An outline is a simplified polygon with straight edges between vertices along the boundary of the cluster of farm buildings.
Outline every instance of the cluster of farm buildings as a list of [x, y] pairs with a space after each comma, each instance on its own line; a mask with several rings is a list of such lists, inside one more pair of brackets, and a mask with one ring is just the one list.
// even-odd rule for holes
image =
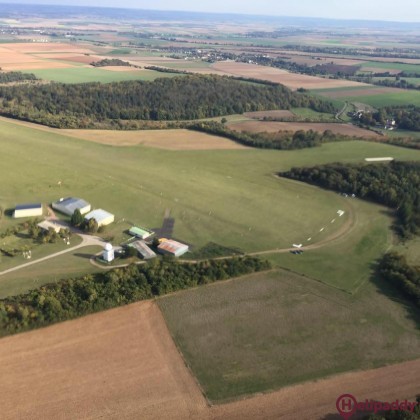
[[[77, 209], [87, 222], [92, 219], [96, 220], [98, 227], [106, 226], [114, 222], [115, 216], [106, 210], [100, 209], [96, 209], [92, 210], [91, 204], [80, 198], [69, 197], [65, 198], [61, 198], [57, 201], [52, 203], [51, 207], [55, 210], [67, 216], [72, 216]], [[128, 232], [132, 238], [123, 246], [125, 246], [136, 250], [139, 257], [143, 259], [149, 259], [154, 258], [158, 255], [151, 249], [151, 243], [146, 241], [151, 239], [155, 232], [145, 228], [133, 226]], [[172, 239], [160, 238], [156, 248], [159, 253], [163, 255], [170, 255], [175, 257], [179, 257], [189, 251], [189, 246], [181, 243]], [[43, 216], [43, 207], [41, 203], [34, 204], [16, 205], [13, 216], [15, 218]], [[52, 229], [59, 231], [63, 226], [49, 220], [45, 220], [37, 225], [44, 230]], [[115, 258], [114, 249], [111, 244], [106, 244], [102, 257], [105, 261], [110, 262]]]

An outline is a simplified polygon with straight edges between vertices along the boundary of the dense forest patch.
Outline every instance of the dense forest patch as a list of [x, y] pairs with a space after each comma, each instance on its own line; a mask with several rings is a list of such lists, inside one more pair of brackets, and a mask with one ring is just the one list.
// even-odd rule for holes
[[25, 73], [17, 71], [13, 71], [9, 72], [0, 72], [0, 84], [19, 82], [26, 81], [32, 81], [37, 80], [37, 78], [34, 74], [30, 73]]
[[231, 78], [211, 75], [189, 75], [180, 77], [158, 79], [152, 82], [132, 81], [104, 84], [97, 83], [69, 84], [53, 83], [40, 86], [0, 86], [0, 114], [11, 117], [39, 123], [59, 128], [90, 128], [95, 121], [114, 120], [191, 120], [254, 111], [274, 109], [286, 109], [300, 107], [310, 108], [320, 112], [335, 112], [334, 105], [328, 101], [293, 92], [282, 85], [267, 85], [244, 83]]
[[205, 261], [194, 264], [180, 263], [171, 259], [156, 260], [143, 265], [131, 265], [127, 267], [87, 276], [81, 278], [64, 280], [32, 290], [27, 293], [0, 300], [0, 336], [31, 329], [70, 319], [91, 313], [173, 292], [179, 290], [269, 269], [271, 264], [255, 257], [241, 257], [215, 261]]
[[317, 185], [326, 188], [350, 194], [355, 194], [359, 197], [371, 200], [395, 209], [398, 222], [397, 229], [401, 236], [407, 237], [418, 232], [420, 227], [420, 162], [392, 162], [388, 164], [378, 164], [360, 165], [338, 163], [308, 168], [292, 168], [289, 172], [280, 173], [281, 176]]

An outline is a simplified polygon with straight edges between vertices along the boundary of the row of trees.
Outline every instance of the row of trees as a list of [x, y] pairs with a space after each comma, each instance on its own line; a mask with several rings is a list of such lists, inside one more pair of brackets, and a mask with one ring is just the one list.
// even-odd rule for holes
[[253, 111], [273, 109], [288, 109], [294, 107], [307, 107], [322, 112], [335, 112], [334, 104], [324, 100], [293, 92], [282, 85], [267, 85], [244, 83], [231, 78], [212, 75], [187, 75], [180, 77], [156, 79], [154, 82], [132, 81], [104, 84], [96, 83], [74, 84], [64, 84], [56, 83], [37, 86], [21, 85], [0, 87], [0, 113], [7, 116], [36, 122], [56, 127], [74, 127], [89, 126], [92, 122], [107, 120], [190, 120]]
[[371, 82], [375, 85], [390, 87], [403, 89], [420, 90], [420, 86], [416, 84], [408, 82], [406, 79], [397, 78], [395, 79], [388, 79], [378, 80]]
[[90, 313], [114, 307], [188, 288], [251, 273], [269, 269], [270, 264], [255, 257], [242, 257], [223, 260], [214, 260], [191, 264], [181, 263], [170, 259], [154, 260], [142, 265], [134, 265], [101, 273], [85, 276], [81, 278], [64, 280], [35, 289], [27, 293], [0, 300], [0, 335], [5, 335], [48, 325], [52, 323], [70, 319]]
[[92, 66], [97, 67], [116, 66], [125, 66], [130, 67], [131, 65], [129, 62], [113, 58], [115, 59], [105, 59], [98, 61], [90, 63]]
[[418, 232], [420, 228], [420, 162], [394, 162], [387, 164], [344, 164], [338, 163], [308, 168], [293, 168], [287, 172], [280, 173], [281, 176], [317, 185], [326, 188], [348, 193], [353, 193], [362, 198], [366, 198], [395, 209], [398, 222], [398, 231], [402, 237], [407, 237]]
[[355, 140], [360, 138], [346, 136], [333, 133], [331, 130], [326, 130], [322, 133], [311, 130], [306, 131], [300, 130], [293, 132], [287, 131], [252, 133], [243, 131], [241, 132], [233, 130], [217, 122], [212, 121], [208, 122], [202, 122], [189, 125], [188, 128], [194, 130], [225, 137], [247, 146], [259, 148], [285, 150], [299, 149], [311, 147], [316, 147], [328, 142]]

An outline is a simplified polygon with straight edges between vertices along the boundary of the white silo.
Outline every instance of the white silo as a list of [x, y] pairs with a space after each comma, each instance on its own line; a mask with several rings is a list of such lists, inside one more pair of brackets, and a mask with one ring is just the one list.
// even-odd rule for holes
[[111, 262], [113, 261], [115, 257], [114, 254], [114, 250], [112, 244], [108, 243], [107, 243], [103, 252], [103, 260], [108, 261], [106, 262]]

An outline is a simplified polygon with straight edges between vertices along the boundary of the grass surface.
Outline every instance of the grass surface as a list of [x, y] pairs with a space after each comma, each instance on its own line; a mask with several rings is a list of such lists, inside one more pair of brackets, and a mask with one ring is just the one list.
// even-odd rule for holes
[[[65, 196], [79, 196], [90, 202], [94, 208], [103, 208], [115, 214], [116, 223], [107, 228], [107, 235], [121, 238], [128, 222], [153, 229], [161, 227], [164, 213], [168, 209], [175, 220], [174, 237], [191, 245], [192, 250], [199, 249], [210, 242], [248, 252], [290, 247], [292, 243], [301, 242], [317, 233], [322, 226], [328, 227], [314, 241], [322, 240], [337, 231], [347, 221], [345, 216], [333, 224], [329, 224], [338, 209], [348, 210], [350, 202], [337, 194], [300, 183], [274, 177], [272, 173], [287, 170], [294, 166], [309, 166], [337, 161], [352, 162], [363, 162], [365, 157], [392, 156], [398, 159], [420, 160], [420, 152], [388, 145], [364, 142], [347, 142], [326, 144], [318, 148], [290, 151], [258, 150], [170, 151], [147, 148], [142, 146], [126, 147], [113, 147], [62, 136], [53, 131], [39, 130], [3, 121], [0, 124], [0, 137], [3, 162], [0, 173], [3, 184], [0, 199], [0, 207], [11, 208], [22, 202], [51, 202]], [[348, 253], [356, 252], [350, 246], [336, 256], [335, 278], [353, 264]], [[317, 275], [325, 268], [325, 261], [320, 259], [313, 264], [310, 272]], [[3, 217], [0, 222], [0, 232], [18, 222], [8, 217]], [[379, 212], [379, 208], [371, 203], [359, 211]], [[357, 237], [353, 239], [354, 245], [363, 239], [365, 232], [360, 229]], [[380, 247], [374, 247], [369, 255], [373, 258], [381, 251]]]
[[292, 107], [291, 112], [297, 116], [303, 119], [307, 118], [312, 120], [315, 121], [319, 120], [323, 121], [328, 120], [334, 120], [334, 115], [329, 113], [323, 113], [317, 112], [309, 108], [293, 108]]
[[[68, 278], [80, 276], [101, 270], [92, 265], [89, 261], [90, 256], [99, 252], [102, 248], [94, 246], [85, 247], [31, 266], [2, 276], [0, 276], [0, 298], [22, 293], [50, 282], [54, 282]], [[49, 254], [54, 252], [49, 248]]]
[[412, 90], [408, 90], [403, 92], [390, 93], [374, 95], [370, 95], [353, 97], [349, 97], [339, 98], [342, 100], [352, 102], [360, 102], [377, 108], [385, 106], [402, 105], [412, 104], [413, 105], [420, 106], [420, 91]]
[[420, 73], [420, 65], [412, 64], [399, 63], [387, 62], [379, 62], [369, 61], [361, 64], [362, 66], [361, 70], [363, 71], [363, 69], [367, 67], [370, 68], [377, 68], [379, 73], [381, 69], [388, 70], [386, 69], [399, 70], [404, 71], [412, 73]]
[[99, 82], [106, 83], [133, 80], [143, 80], [148, 81], [155, 80], [156, 78], [176, 76], [178, 74], [172, 73], [164, 73], [150, 70], [132, 71], [113, 71], [102, 68], [77, 67], [70, 68], [31, 70], [31, 73], [44, 80], [66, 83], [76, 83]]
[[[364, 87], [359, 87], [341, 88], [313, 90], [312, 92], [316, 95], [323, 96], [323, 94], [330, 92], [344, 92], [359, 91], [363, 92], [365, 90], [367, 91], [366, 95], [352, 96], [343, 96], [336, 99], [332, 99], [332, 102], [337, 104], [346, 102], [353, 103], [360, 103], [369, 105], [376, 108], [395, 105], [405, 105], [410, 104], [420, 106], [420, 91], [414, 90], [395, 90], [395, 93], [391, 92], [385, 93], [376, 93], [383, 87], [377, 86], [368, 86]], [[331, 98], [327, 99], [331, 101]]]
[[258, 392], [273, 390], [290, 384], [318, 378], [349, 370], [373, 368], [382, 365], [420, 356], [420, 334], [415, 320], [411, 319], [412, 308], [402, 306], [377, 290], [376, 286], [370, 283], [365, 286], [356, 299], [337, 290], [297, 275], [279, 270], [178, 293], [158, 300], [159, 305], [177, 345], [211, 401], [220, 402], [224, 400]]

